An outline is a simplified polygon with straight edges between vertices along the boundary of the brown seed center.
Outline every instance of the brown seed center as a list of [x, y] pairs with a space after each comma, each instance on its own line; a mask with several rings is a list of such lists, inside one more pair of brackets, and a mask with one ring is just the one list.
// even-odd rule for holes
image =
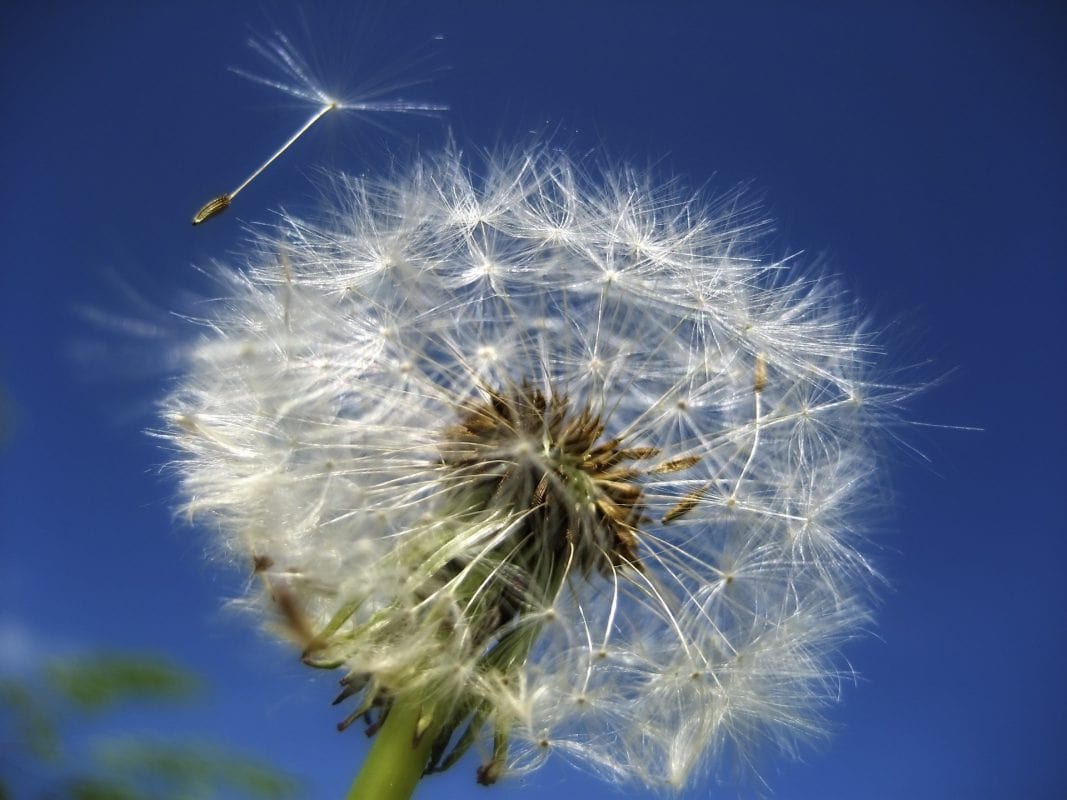
[[587, 407], [574, 409], [567, 395], [549, 395], [525, 381], [465, 405], [459, 422], [446, 430], [440, 450], [452, 501], [460, 513], [481, 514], [503, 511], [523, 516], [507, 546], [513, 555], [509, 560], [530, 568], [533, 576], [543, 575], [546, 564], [553, 575], [563, 564], [571, 564], [587, 576], [595, 569], [606, 575], [625, 566], [640, 570], [638, 527], [645, 520], [640, 476], [644, 473], [631, 463], [657, 455], [654, 448], [624, 448], [618, 438], [604, 439], [605, 425], [600, 415]]

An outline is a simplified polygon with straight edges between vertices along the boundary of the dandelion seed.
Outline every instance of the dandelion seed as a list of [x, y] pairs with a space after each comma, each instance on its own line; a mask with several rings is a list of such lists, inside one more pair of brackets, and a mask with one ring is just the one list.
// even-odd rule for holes
[[[488, 161], [481, 181], [453, 150], [383, 180], [346, 178], [337, 207], [320, 222], [287, 217], [242, 268], [220, 273], [228, 290], [165, 408], [187, 510], [218, 527], [223, 547], [256, 569], [248, 599], [300, 647], [306, 664], [345, 671], [338, 702], [355, 702], [340, 728], [367, 718], [376, 753], [398, 747], [414, 777], [450, 768], [471, 751], [482, 755], [474, 779], [487, 784], [532, 770], [556, 753], [617, 781], [671, 789], [706, 777], [732, 752], [747, 762], [759, 741], [784, 747], [819, 730], [819, 708], [838, 697], [837, 643], [865, 620], [865, 561], [857, 533], [874, 455], [869, 434], [899, 398], [867, 378], [877, 348], [846, 313], [834, 286], [822, 280], [782, 280], [783, 263], [759, 263], [758, 228], [747, 218], [701, 212], [701, 200], [657, 189], [638, 174], [607, 170], [597, 179], [546, 147]], [[374, 797], [373, 778], [360, 776], [359, 790]], [[294, 76], [304, 74], [282, 51], [276, 54]]]
[[331, 110], [409, 114], [436, 114], [447, 110], [447, 105], [392, 99], [359, 98], [345, 101], [334, 98], [323, 90], [312, 77], [309, 68], [297, 51], [283, 34], [275, 32], [275, 39], [251, 39], [249, 45], [282, 73], [282, 79], [274, 79], [238, 70], [233, 71], [255, 82], [268, 86], [319, 106], [309, 119], [275, 152], [232, 191], [218, 196], [207, 202], [192, 218], [192, 225], [199, 225], [225, 211], [231, 204], [235, 197], [283, 154], [314, 125]]
[[753, 382], [753, 390], [758, 394], [763, 392], [767, 385], [767, 371], [766, 362], [763, 354], [757, 354]]
[[197, 225], [215, 216], [228, 208], [236, 196], [286, 151], [324, 115], [338, 107], [335, 103], [331, 102], [317, 111], [312, 117], [257, 169], [252, 173], [236, 188], [230, 192], [213, 199], [203, 206], [192, 219], [192, 224]]
[[215, 216], [228, 208], [232, 200], [232, 193], [221, 195], [207, 202], [194, 216], [192, 220], [192, 225], [197, 225]]
[[708, 487], [701, 487], [701, 488], [689, 491], [682, 500], [668, 510], [663, 516], [662, 520], [663, 524], [668, 524], [680, 518], [696, 509], [706, 494]]

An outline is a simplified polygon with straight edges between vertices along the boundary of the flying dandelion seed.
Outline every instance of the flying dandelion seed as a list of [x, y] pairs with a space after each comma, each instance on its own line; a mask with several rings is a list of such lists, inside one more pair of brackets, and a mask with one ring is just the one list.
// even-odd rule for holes
[[[296, 642], [307, 665], [344, 671], [338, 702], [353, 703], [340, 729], [362, 718], [377, 741], [350, 797], [404, 797], [423, 774], [446, 770], [473, 749], [480, 754], [479, 783], [530, 772], [555, 753], [616, 781], [677, 790], [769, 743], [791, 753], [799, 739], [820, 733], [820, 709], [839, 696], [838, 645], [867, 619], [866, 596], [872, 569], [857, 545], [876, 459], [871, 436], [908, 392], [872, 381], [877, 348], [832, 282], [785, 277], [786, 263], [761, 261], [763, 225], [735, 202], [712, 204], [626, 170], [585, 171], [544, 145], [488, 159], [476, 170], [454, 147], [385, 178], [341, 178], [336, 209], [317, 221], [284, 215], [277, 232], [262, 235], [243, 266], [218, 273], [227, 290], [164, 410], [188, 514], [214, 523], [224, 550], [258, 577], [248, 597], [278, 632]], [[298, 82], [274, 87], [322, 103], [288, 45], [271, 51]], [[407, 788], [382, 789], [404, 773]]]
[[232, 191], [220, 195], [206, 202], [192, 218], [192, 225], [199, 225], [225, 211], [236, 196], [291, 147], [316, 123], [332, 110], [368, 112], [382, 112], [406, 114], [436, 114], [447, 110], [447, 106], [432, 103], [414, 102], [398, 99], [376, 99], [378, 92], [392, 90], [395, 86], [377, 87], [364, 90], [370, 94], [350, 100], [337, 99], [326, 93], [312, 77], [311, 70], [283, 33], [275, 33], [274, 39], [265, 40], [251, 39], [250, 46], [282, 74], [283, 79], [274, 79], [234, 69], [237, 74], [295, 97], [319, 105], [318, 110], [277, 150]]

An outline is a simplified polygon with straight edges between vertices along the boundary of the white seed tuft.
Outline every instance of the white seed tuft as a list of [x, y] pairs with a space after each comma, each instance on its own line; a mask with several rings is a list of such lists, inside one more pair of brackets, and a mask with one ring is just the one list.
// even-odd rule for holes
[[345, 668], [345, 696], [362, 694], [362, 710], [382, 709], [401, 691], [421, 691], [452, 717], [429, 768], [444, 768], [472, 743], [483, 753], [482, 782], [533, 768], [555, 753], [592, 767], [612, 779], [674, 789], [712, 770], [727, 751], [748, 759], [761, 741], [791, 749], [796, 738], [819, 730], [818, 709], [838, 696], [837, 644], [863, 621], [867, 565], [855, 533], [873, 463], [870, 433], [894, 398], [866, 379], [875, 351], [831, 283], [783, 276], [786, 264], [759, 262], [758, 225], [669, 190], [659, 191], [633, 172], [585, 174], [553, 149], [488, 160], [480, 179], [454, 150], [386, 180], [344, 179], [337, 208], [320, 223], [285, 216], [277, 234], [262, 240], [244, 268], [220, 273], [228, 289], [165, 407], [187, 510], [215, 521], [228, 549], [255, 566], [254, 597], [315, 665]]

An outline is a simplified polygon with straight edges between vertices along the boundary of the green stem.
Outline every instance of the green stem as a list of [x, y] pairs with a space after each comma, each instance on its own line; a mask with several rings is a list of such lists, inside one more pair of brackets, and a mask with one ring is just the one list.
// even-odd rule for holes
[[[400, 698], [394, 702], [382, 726], [375, 735], [373, 744], [360, 772], [348, 792], [345, 800], [409, 800], [427, 765], [432, 745], [440, 729], [440, 720], [425, 718], [435, 711], [432, 706], [410, 698]], [[421, 735], [416, 739], [416, 732], [421, 729]]]

